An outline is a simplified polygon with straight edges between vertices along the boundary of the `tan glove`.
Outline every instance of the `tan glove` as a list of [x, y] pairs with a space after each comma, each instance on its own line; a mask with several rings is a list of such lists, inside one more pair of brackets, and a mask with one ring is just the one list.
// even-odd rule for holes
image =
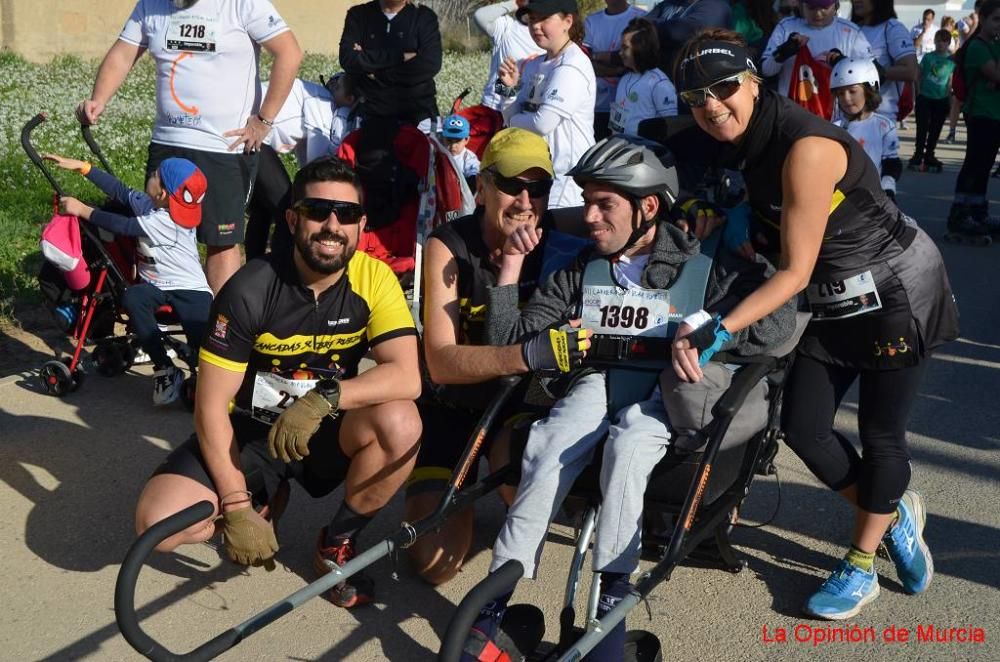
[[309, 454], [308, 446], [309, 442], [318, 429], [323, 419], [334, 411], [329, 401], [313, 389], [299, 398], [280, 415], [269, 432], [268, 439], [270, 455], [287, 463], [293, 460], [301, 460]]
[[223, 513], [223, 538], [225, 548], [230, 559], [239, 564], [253, 566], [263, 566], [270, 572], [275, 566], [273, 559], [279, 548], [272, 525], [263, 519], [252, 507], [249, 506]]

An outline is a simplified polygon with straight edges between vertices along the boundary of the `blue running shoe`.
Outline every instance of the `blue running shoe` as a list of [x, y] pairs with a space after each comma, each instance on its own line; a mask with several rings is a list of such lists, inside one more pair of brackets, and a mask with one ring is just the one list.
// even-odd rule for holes
[[926, 511], [921, 497], [916, 491], [907, 489], [904, 493], [898, 508], [899, 518], [884, 536], [883, 541], [890, 558], [894, 562], [899, 580], [906, 591], [911, 594], [922, 593], [930, 584], [934, 570], [932, 557], [922, 535], [926, 520]]
[[880, 589], [877, 574], [874, 570], [867, 572], [843, 559], [817, 592], [810, 597], [802, 609], [805, 613], [825, 620], [843, 620], [854, 616], [868, 603], [878, 597]]

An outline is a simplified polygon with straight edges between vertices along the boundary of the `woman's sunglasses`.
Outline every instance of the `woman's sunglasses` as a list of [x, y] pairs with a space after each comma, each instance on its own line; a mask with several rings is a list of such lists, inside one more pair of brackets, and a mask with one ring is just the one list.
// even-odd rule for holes
[[540, 198], [548, 196], [553, 184], [553, 179], [529, 180], [524, 180], [517, 178], [507, 178], [492, 170], [487, 170], [496, 188], [505, 194], [514, 197], [519, 196], [522, 191], [527, 191], [529, 198]]
[[701, 108], [706, 105], [708, 97], [712, 97], [719, 101], [723, 101], [734, 95], [739, 89], [742, 83], [745, 71], [733, 76], [718, 81], [707, 87], [680, 92], [680, 96], [685, 103], [692, 108]]
[[293, 211], [313, 221], [325, 221], [331, 213], [335, 213], [339, 224], [357, 224], [364, 214], [364, 209], [360, 203], [320, 198], [304, 198], [293, 205]]

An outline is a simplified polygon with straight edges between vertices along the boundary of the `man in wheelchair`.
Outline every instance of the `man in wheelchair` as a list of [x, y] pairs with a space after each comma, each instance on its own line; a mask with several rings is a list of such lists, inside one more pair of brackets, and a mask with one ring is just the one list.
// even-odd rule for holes
[[[773, 273], [773, 267], [758, 255], [752, 262], [720, 247], [719, 232], [699, 240], [682, 221], [671, 220], [677, 176], [649, 147], [635, 139], [619, 136], [603, 140], [587, 151], [570, 173], [584, 190], [584, 222], [595, 247], [584, 251], [572, 266], [546, 278], [525, 307], [517, 309], [516, 285], [501, 278], [490, 293], [486, 319], [494, 337], [521, 342], [526, 364], [537, 366], [538, 331], [548, 328], [556, 364], [579, 366], [548, 417], [533, 423], [525, 450], [518, 493], [495, 545], [491, 573], [512, 559], [521, 562], [526, 574], [534, 578], [548, 527], [578, 475], [592, 460], [595, 447], [606, 438], [600, 480], [603, 501], [594, 541], [594, 569], [601, 574], [600, 618], [625, 595], [640, 555], [643, 496], [653, 470], [671, 444], [697, 451], [697, 442], [682, 434], [698, 428], [729, 382], [729, 370], [721, 363], [707, 363], [717, 351], [745, 357], [767, 353], [792, 335], [795, 325], [794, 301], [743, 331], [730, 335], [718, 320]], [[476, 621], [465, 652], [491, 648], [511, 593], [487, 604]], [[730, 433], [750, 435], [765, 424], [767, 413], [763, 396], [739, 415]], [[626, 633], [622, 622], [600, 642], [587, 659], [621, 659]], [[516, 272], [516, 265], [538, 240], [537, 232], [526, 227], [517, 234], [523, 252], [506, 251], [500, 273]], [[693, 340], [693, 366], [671, 365], [670, 340], [688, 334]], [[685, 420], [680, 426], [670, 424], [676, 418]]]

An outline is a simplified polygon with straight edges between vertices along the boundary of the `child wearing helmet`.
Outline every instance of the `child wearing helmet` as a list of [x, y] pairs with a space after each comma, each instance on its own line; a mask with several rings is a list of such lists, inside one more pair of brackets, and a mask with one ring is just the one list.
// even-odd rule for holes
[[894, 121], [876, 112], [881, 102], [879, 72], [874, 62], [868, 59], [845, 58], [837, 62], [831, 73], [830, 86], [839, 107], [839, 117], [834, 123], [845, 129], [858, 141], [875, 164], [881, 178], [882, 189], [895, 201], [896, 183], [902, 172], [902, 165], [899, 155], [899, 141]]
[[445, 118], [442, 124], [441, 135], [451, 155], [457, 163], [462, 174], [465, 178], [470, 179], [479, 174], [480, 161], [474, 152], [467, 148], [471, 130], [469, 121], [460, 115], [454, 114]]

